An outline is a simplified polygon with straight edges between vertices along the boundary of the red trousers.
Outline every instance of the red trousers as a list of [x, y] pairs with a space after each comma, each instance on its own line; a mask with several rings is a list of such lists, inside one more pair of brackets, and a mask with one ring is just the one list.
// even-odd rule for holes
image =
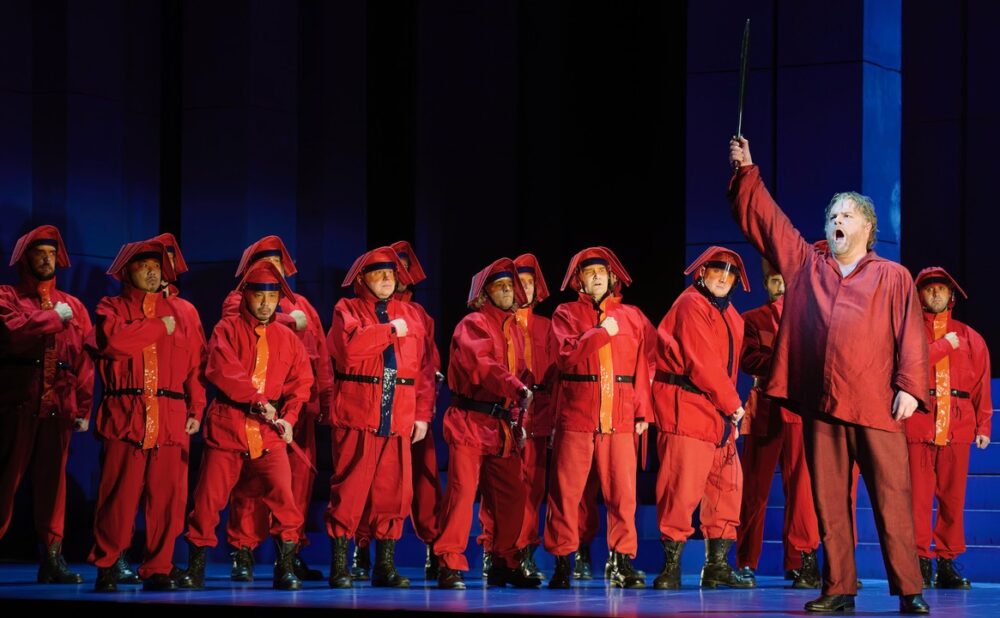
[[806, 453], [825, 558], [823, 562], [823, 595], [856, 594], [857, 580], [855, 556], [854, 503], [851, 497], [853, 468], [857, 464], [870, 496], [888, 578], [890, 595], [916, 595], [922, 591], [922, 580], [915, 543], [908, 455], [905, 435], [816, 417], [804, 417], [804, 432]]
[[637, 535], [635, 523], [636, 501], [636, 474], [637, 458], [635, 436], [631, 433], [588, 433], [556, 430], [552, 457], [553, 467], [552, 482], [548, 499], [544, 542], [546, 551], [556, 556], [564, 556], [576, 551], [581, 541], [580, 512], [592, 465], [596, 468], [607, 510], [607, 540], [609, 549], [634, 557], [637, 549]]
[[801, 424], [782, 423], [778, 432], [770, 436], [748, 435], [744, 437], [743, 451], [741, 457], [744, 482], [737, 537], [737, 566], [757, 569], [762, 548], [766, 509], [775, 468], [779, 462], [785, 499], [783, 533], [785, 570], [801, 568], [801, 552], [814, 552], [820, 544], [818, 525], [813, 503], [811, 484], [805, 457]]
[[[426, 438], [410, 446], [411, 455], [412, 497], [410, 516], [417, 537], [426, 544], [432, 543], [439, 533], [438, 524], [439, 509], [442, 499], [442, 492], [437, 465], [435, 442], [432, 431], [429, 427]], [[371, 536], [370, 526], [372, 500], [369, 494], [355, 537], [355, 543], [360, 547], [366, 547], [370, 544]]]
[[[253, 549], [269, 536], [271, 514], [258, 498], [261, 492], [259, 487], [255, 490], [251, 484], [240, 481], [235, 487], [230, 498], [230, 510], [227, 525], [227, 542], [234, 547], [246, 547]], [[289, 454], [293, 500], [302, 515], [302, 523], [297, 532], [300, 546], [308, 545], [305, 524], [311, 501], [316, 474], [298, 455]], [[316, 423], [312, 417], [302, 417], [293, 430], [293, 438], [314, 465], [316, 461]]]
[[[541, 544], [539, 533], [539, 515], [541, 503], [545, 496], [547, 447], [548, 437], [527, 438], [521, 453], [521, 478], [527, 490], [523, 523], [517, 544], [519, 548]], [[480, 503], [479, 518], [483, 533], [476, 539], [487, 552], [492, 551], [493, 543], [493, 533], [496, 505], [492, 504], [484, 494]]]
[[31, 465], [35, 527], [39, 540], [46, 546], [62, 540], [64, 532], [66, 489], [66, 465], [73, 428], [72, 421], [58, 418], [41, 418], [5, 409], [0, 414], [0, 539], [4, 536], [11, 522], [16, 492], [27, 469]]
[[600, 478], [597, 472], [597, 467], [592, 465], [587, 480], [579, 507], [578, 521], [580, 546], [590, 545], [598, 533], [600, 522], [599, 516], [598, 497], [600, 486]]
[[735, 539], [739, 518], [743, 476], [735, 446], [731, 442], [720, 448], [713, 443], [676, 434], [660, 433], [657, 437], [657, 446], [660, 462], [656, 485], [657, 514], [661, 539], [685, 542], [694, 531], [692, 520], [695, 509], [700, 505], [700, 526], [705, 539]]
[[502, 457], [483, 455], [478, 448], [452, 444], [450, 450], [448, 478], [439, 520], [440, 535], [432, 546], [440, 558], [442, 567], [464, 571], [470, 570], [464, 554], [471, 529], [473, 506], [477, 489], [481, 489], [484, 499], [493, 504], [503, 505], [503, 516], [496, 519], [494, 525], [493, 551], [496, 564], [517, 565], [518, 540], [522, 527], [527, 491], [521, 479], [521, 459], [516, 455]]
[[183, 530], [188, 484], [188, 450], [179, 446], [164, 446], [154, 449], [143, 450], [131, 444], [115, 440], [105, 440], [103, 444], [101, 456], [101, 479], [96, 506], [94, 525], [95, 544], [88, 560], [99, 567], [106, 568], [112, 566], [129, 546], [134, 532], [134, 521], [142, 497], [146, 532], [144, 560], [137, 573], [144, 579], [153, 575], [170, 573], [175, 542]]
[[215, 547], [217, 543], [216, 530], [220, 513], [225, 507], [234, 488], [239, 484], [246, 484], [254, 496], [259, 498], [272, 514], [270, 529], [272, 536], [282, 541], [297, 541], [303, 518], [292, 495], [291, 472], [287, 450], [283, 448], [272, 450], [255, 460], [248, 459], [240, 452], [210, 448], [206, 448], [194, 497], [194, 506], [188, 517], [187, 539], [194, 545], [200, 547]]
[[380, 437], [370, 432], [351, 429], [333, 428], [331, 433], [333, 470], [330, 481], [330, 500], [326, 513], [327, 532], [333, 538], [345, 536], [353, 538], [358, 530], [369, 495], [372, 501], [370, 512], [369, 529], [376, 539], [398, 540], [402, 535], [403, 523], [410, 510], [412, 498], [412, 483], [403, 481], [411, 479], [411, 454], [409, 437], [396, 436]]
[[[917, 552], [920, 557], [953, 559], [966, 551], [963, 517], [970, 452], [970, 444], [952, 444], [941, 446], [924, 443], [908, 443], [909, 462], [912, 485], [913, 514]], [[935, 497], [938, 505], [936, 524], [932, 527], [932, 509]], [[930, 549], [933, 538], [934, 550]]]

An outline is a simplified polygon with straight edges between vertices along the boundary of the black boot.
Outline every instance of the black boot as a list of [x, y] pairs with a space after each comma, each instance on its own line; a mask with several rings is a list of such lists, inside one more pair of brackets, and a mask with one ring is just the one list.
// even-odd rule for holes
[[434, 553], [432, 545], [427, 545], [426, 548], [425, 571], [425, 581], [437, 580], [440, 573], [440, 565], [438, 556]]
[[275, 538], [275, 545], [276, 557], [274, 566], [273, 581], [273, 588], [281, 590], [300, 590], [302, 586], [300, 579], [295, 575], [294, 560], [299, 544], [295, 541], [281, 541]]
[[350, 574], [353, 580], [367, 580], [370, 578], [371, 564], [370, 550], [368, 545], [362, 546], [355, 544], [351, 564]]
[[70, 571], [61, 551], [61, 541], [56, 541], [45, 548], [41, 556], [37, 578], [37, 583], [78, 584], [83, 582], [82, 575]]
[[714, 588], [721, 586], [736, 588], [755, 588], [755, 582], [746, 580], [736, 572], [727, 560], [727, 554], [733, 542], [731, 539], [706, 539], [705, 543], [706, 551], [706, 559], [701, 576], [701, 587], [706, 588]]
[[232, 581], [241, 582], [252, 582], [254, 579], [254, 560], [251, 548], [243, 546], [230, 554], [232, 558], [231, 576], [230, 577]]
[[[332, 556], [331, 561], [330, 575], [328, 581], [330, 588], [352, 588], [352, 575], [347, 556], [349, 541], [346, 536], [332, 538], [331, 549]], [[364, 552], [367, 553], [367, 547]]]
[[741, 577], [748, 581], [752, 581], [756, 586], [756, 575], [754, 569], [749, 566], [744, 566], [736, 571]]
[[529, 574], [529, 569], [526, 563], [526, 550], [517, 553], [518, 565], [510, 568], [503, 559], [494, 559], [487, 577], [487, 585], [503, 587], [509, 584], [517, 588], [534, 588], [541, 585], [542, 580]]
[[[553, 574], [548, 583], [549, 589], [567, 589], [571, 587], [572, 574], [569, 555], [563, 556], [555, 556], [555, 566]], [[579, 557], [579, 550], [577, 553]]]
[[397, 571], [394, 561], [395, 540], [385, 540], [376, 540], [376, 561], [371, 573], [371, 583], [373, 587], [385, 587], [408, 588], [411, 581]]
[[466, 588], [462, 572], [457, 570], [441, 566], [438, 578], [438, 588], [442, 589], [465, 590]]
[[574, 560], [573, 577], [580, 580], [592, 580], [592, 564], [589, 544], [581, 544], [574, 555]]
[[937, 560], [937, 571], [934, 577], [934, 585], [936, 588], [953, 589], [971, 589], [971, 584], [970, 580], [961, 576], [957, 569], [953, 559], [939, 558]]
[[855, 600], [854, 595], [823, 595], [816, 599], [805, 603], [804, 609], [809, 612], [822, 613], [827, 613], [849, 611], [855, 609]]
[[923, 582], [923, 588], [930, 588], [933, 584], [933, 568], [931, 559], [920, 556], [919, 559], [919, 564]]
[[905, 614], [930, 614], [930, 607], [923, 598], [921, 594], [900, 596], [899, 603], [899, 612]]
[[793, 581], [798, 578], [799, 574], [799, 569], [792, 569], [784, 571], [784, 580]]
[[535, 561], [534, 556], [538, 548], [538, 544], [529, 544], [525, 550], [524, 563], [526, 570], [526, 574], [531, 577], [538, 579], [540, 581], [544, 581], [545, 577], [544, 573], [540, 570]]
[[193, 589], [194, 587], [192, 580], [186, 571], [179, 569], [176, 565], [172, 565], [172, 568], [170, 572], [170, 577], [176, 582], [178, 589]]
[[195, 589], [204, 589], [207, 547], [197, 547], [188, 541], [189, 551], [188, 566], [185, 572], [190, 582], [190, 588]]
[[494, 559], [492, 552], [488, 551], [484, 551], [483, 555], [482, 564], [482, 573], [483, 579], [487, 579], [489, 575], [492, 570]]
[[653, 586], [656, 589], [681, 589], [681, 575], [680, 564], [681, 556], [684, 545], [684, 541], [663, 540], [662, 542], [664, 553], [664, 567], [654, 581]]
[[115, 567], [97, 567], [97, 576], [94, 588], [95, 592], [115, 592], [118, 590], [117, 583], [117, 577]]
[[130, 566], [127, 560], [125, 553], [122, 553], [112, 568], [116, 571], [117, 582], [120, 584], [141, 584], [142, 580], [134, 570]]
[[144, 580], [142, 588], [145, 591], [173, 591], [178, 589], [178, 583], [168, 574], [164, 574], [155, 574]]
[[822, 582], [819, 570], [816, 550], [809, 552], [801, 552], [802, 566], [797, 570], [798, 574], [793, 582], [792, 587], [797, 589], [820, 588]]
[[326, 579], [320, 570], [310, 568], [306, 562], [301, 558], [301, 545], [297, 545], [295, 553], [293, 557], [293, 566], [296, 577], [302, 581], [322, 581]]
[[645, 573], [634, 568], [628, 555], [613, 550], [610, 552], [609, 561], [610, 569], [606, 569], [606, 575], [610, 582], [611, 587], [617, 587], [629, 589], [637, 589], [646, 587], [645, 578]]

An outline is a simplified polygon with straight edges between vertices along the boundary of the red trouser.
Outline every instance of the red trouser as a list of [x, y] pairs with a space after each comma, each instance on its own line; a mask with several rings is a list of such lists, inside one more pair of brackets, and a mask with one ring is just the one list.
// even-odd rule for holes
[[[971, 445], [954, 443], [942, 447], [925, 443], [908, 443], [909, 463], [912, 485], [913, 513], [917, 552], [920, 557], [953, 559], [966, 551], [963, 517]], [[935, 496], [938, 504], [936, 524], [932, 527], [932, 509]], [[933, 537], [934, 549], [930, 549]]]
[[804, 432], [806, 452], [824, 552], [823, 571], [823, 595], [856, 594], [857, 584], [853, 506], [850, 493], [856, 482], [852, 482], [853, 468], [857, 465], [868, 489], [889, 583], [890, 595], [916, 595], [922, 591], [922, 578], [917, 557], [913, 523], [910, 477], [906, 439], [903, 433], [893, 433], [822, 418], [804, 417]]
[[[438, 522], [439, 510], [442, 499], [442, 491], [438, 473], [435, 442], [432, 431], [429, 427], [425, 439], [411, 445], [412, 487], [413, 491], [410, 516], [417, 537], [426, 544], [431, 544], [438, 534]], [[370, 544], [371, 496], [369, 493], [363, 513], [354, 537], [357, 546], [366, 547]]]
[[607, 510], [607, 540], [609, 549], [634, 557], [637, 549], [637, 534], [635, 524], [636, 498], [636, 473], [637, 457], [634, 433], [589, 433], [556, 430], [552, 457], [553, 467], [552, 482], [548, 501], [544, 542], [546, 551], [556, 556], [564, 556], [576, 551], [581, 542], [580, 517], [581, 507], [591, 469], [595, 464]]
[[372, 500], [369, 528], [377, 539], [397, 540], [402, 536], [403, 523], [409, 512], [412, 499], [412, 483], [403, 481], [411, 478], [411, 455], [409, 438], [398, 436], [380, 437], [370, 432], [351, 429], [334, 428], [331, 433], [333, 469], [330, 481], [330, 500], [326, 513], [327, 532], [332, 537], [354, 537], [361, 521], [369, 495]]
[[143, 450], [131, 444], [115, 440], [105, 440], [101, 455], [101, 480], [96, 506], [94, 525], [95, 544], [90, 554], [89, 561], [101, 568], [111, 567], [130, 545], [140, 498], [143, 498], [143, 511], [146, 528], [144, 560], [137, 573], [144, 579], [153, 575], [170, 574], [175, 541], [183, 530], [188, 484], [187, 450], [179, 446], [162, 446], [158, 448]]
[[[527, 491], [523, 524], [517, 544], [519, 548], [540, 544], [539, 529], [539, 513], [541, 504], [545, 494], [547, 446], [548, 437], [526, 438], [521, 454], [521, 478]], [[492, 550], [495, 506], [484, 495], [480, 501], [479, 518], [483, 533], [476, 539], [488, 553]]]
[[820, 540], [809, 475], [805, 459], [802, 425], [798, 423], [782, 423], [778, 432], [771, 436], [745, 435], [741, 460], [744, 481], [737, 539], [737, 566], [757, 569], [762, 547], [766, 509], [775, 468], [779, 461], [785, 500], [783, 536], [784, 544], [784, 570], [801, 568], [801, 552], [812, 552], [818, 548]]
[[494, 522], [493, 551], [496, 557], [494, 563], [512, 567], [517, 564], [518, 540], [522, 527], [527, 490], [521, 479], [521, 460], [516, 454], [506, 457], [484, 455], [476, 448], [452, 444], [450, 450], [448, 478], [439, 520], [440, 535], [433, 544], [434, 551], [440, 558], [442, 567], [464, 571], [470, 570], [464, 554], [471, 529], [473, 505], [477, 488], [481, 488], [484, 499], [503, 506], [503, 515]]
[[[239, 482], [233, 490], [230, 500], [230, 510], [227, 525], [227, 541], [231, 546], [255, 548], [269, 535], [270, 521], [270, 511], [259, 501], [260, 488], [255, 489], [245, 482]], [[302, 515], [302, 524], [298, 530], [298, 541], [301, 546], [308, 544], [305, 528], [305, 524], [311, 501], [316, 474], [298, 455], [290, 454], [288, 458], [291, 471], [292, 494], [296, 505]], [[293, 429], [293, 438], [314, 465], [316, 460], [316, 423], [312, 416], [303, 416]]]
[[42, 418], [31, 416], [11, 410], [0, 411], [0, 539], [4, 536], [11, 522], [16, 492], [29, 465], [32, 469], [32, 480], [35, 526], [39, 540], [46, 546], [62, 540], [64, 531], [66, 491], [66, 465], [73, 428], [73, 421], [57, 418]]
[[713, 443], [690, 437], [674, 434], [660, 433], [657, 437], [657, 446], [660, 462], [656, 485], [657, 513], [661, 539], [685, 542], [694, 531], [692, 519], [695, 510], [700, 503], [700, 526], [705, 539], [735, 539], [739, 518], [743, 476], [735, 446], [731, 442], [720, 448]]
[[199, 480], [194, 493], [194, 506], [188, 517], [188, 530], [186, 537], [194, 545], [200, 547], [214, 547], [218, 544], [215, 532], [220, 513], [226, 506], [234, 487], [241, 483], [248, 483], [254, 493], [258, 494], [264, 505], [272, 514], [270, 529], [272, 536], [282, 541], [297, 541], [303, 518], [293, 497], [288, 453], [285, 447], [271, 450], [258, 459], [250, 460], [239, 452], [206, 447], [201, 467]]

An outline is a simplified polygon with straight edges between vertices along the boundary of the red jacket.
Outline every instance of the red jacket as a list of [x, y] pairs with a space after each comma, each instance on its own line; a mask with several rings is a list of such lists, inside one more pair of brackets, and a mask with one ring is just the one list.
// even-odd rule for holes
[[415, 420], [430, 421], [433, 414], [433, 388], [426, 389], [427, 365], [431, 365], [431, 359], [426, 358], [426, 338], [424, 312], [411, 303], [389, 298], [387, 306], [389, 321], [402, 317], [407, 323], [407, 336], [397, 337], [391, 324], [379, 322], [375, 312], [377, 298], [365, 287], [356, 298], [343, 298], [336, 304], [327, 342], [337, 375], [335, 411], [331, 420], [332, 426], [375, 432], [379, 428], [382, 384], [345, 380], [342, 375], [351, 375], [382, 378], [383, 372], [383, 352], [389, 344], [394, 346], [397, 365], [397, 379], [413, 379], [413, 385], [397, 384], [394, 390], [391, 430], [392, 435], [410, 436]]
[[764, 394], [771, 369], [771, 362], [783, 304], [783, 297], [746, 312], [742, 316], [744, 320], [744, 338], [741, 356], [741, 370], [754, 377], [757, 384], [752, 390], [745, 407], [750, 435], [761, 436], [775, 435], [782, 423], [801, 424], [801, 417], [789, 411]]
[[[951, 389], [970, 393], [968, 398], [952, 396], [950, 402], [949, 442], [971, 444], [977, 435], [990, 436], [992, 411], [990, 357], [984, 339], [969, 326], [951, 317], [949, 308], [947, 332], [954, 332], [959, 336], [960, 346], [955, 350], [945, 338], [934, 340], [933, 322], [935, 315], [929, 312], [924, 312], [925, 333], [929, 342], [929, 385], [932, 389], [935, 384], [935, 363], [948, 356]], [[931, 396], [930, 414], [915, 414], [904, 423], [907, 440], [912, 443], [933, 443], [935, 434], [936, 397]]]
[[[438, 389], [438, 374], [441, 369], [441, 361], [440, 354], [435, 341], [435, 322], [420, 304], [412, 300], [412, 293], [408, 292], [398, 293], [394, 296], [399, 301], [407, 303], [420, 315], [424, 331], [424, 359], [429, 359], [422, 363], [421, 371], [423, 379], [416, 384], [419, 390], [417, 397], [418, 401], [425, 405], [430, 401], [430, 418], [433, 418], [436, 411], [435, 406]], [[423, 418], [424, 414], [422, 411], [416, 420], [431, 420]]]
[[[91, 332], [92, 326], [87, 310], [77, 298], [53, 288], [51, 295], [51, 303], [65, 302], [73, 310], [73, 318], [64, 323], [54, 310], [41, 308], [35, 278], [23, 275], [22, 282], [16, 286], [0, 285], [0, 385], [0, 411], [24, 413], [30, 415], [58, 416], [69, 420], [89, 418], [93, 398], [94, 368], [92, 359], [84, 350], [85, 337]], [[47, 410], [40, 409], [43, 382], [42, 367], [25, 363], [41, 362], [51, 341], [56, 351], [57, 367], [53, 383], [55, 408]]]
[[[334, 400], [334, 376], [326, 339], [321, 321], [316, 310], [304, 296], [296, 293], [293, 298], [282, 296], [279, 302], [280, 311], [275, 313], [275, 321], [291, 329], [301, 340], [306, 350], [314, 376], [314, 381], [309, 401], [302, 409], [302, 415], [307, 416], [312, 420], [329, 420]], [[241, 291], [235, 290], [229, 293], [223, 303], [222, 317], [239, 315], [244, 300]], [[288, 314], [296, 310], [304, 311], [307, 319], [307, 328], [301, 331], [296, 331], [296, 320]]]
[[743, 320], [731, 303], [721, 312], [692, 284], [679, 296], [658, 327], [660, 342], [657, 358], [657, 374], [666, 373], [687, 377], [693, 386], [701, 390], [703, 395], [657, 379], [652, 385], [657, 425], [662, 432], [682, 435], [718, 444], [725, 435], [725, 417], [733, 414], [742, 404], [736, 385], [744, 327]]
[[[558, 383], [558, 369], [555, 363], [555, 353], [550, 319], [533, 313], [530, 308], [517, 310], [518, 325], [521, 329], [526, 345], [530, 337], [531, 345], [531, 372], [533, 384], [528, 385], [534, 392], [533, 401], [523, 421], [524, 427], [529, 437], [547, 437], [553, 434], [555, 423], [555, 413], [553, 393]], [[527, 357], [524, 362], [527, 368]]]
[[[504, 322], [511, 320], [509, 330], [516, 360], [516, 374], [523, 374], [523, 340], [514, 320], [514, 313], [503, 311], [487, 301], [481, 308], [466, 315], [457, 325], [451, 341], [448, 371], [448, 384], [453, 394], [481, 402], [493, 402], [502, 405], [520, 400], [519, 391], [527, 385], [509, 369], [507, 358], [508, 346], [503, 330]], [[480, 449], [484, 455], [497, 455], [504, 449], [503, 436], [507, 435], [501, 426], [502, 421], [487, 414], [461, 407], [453, 396], [452, 404], [446, 411], [443, 423], [445, 441], [451, 445], [462, 445]]]
[[[259, 394], [252, 381], [258, 338], [255, 332], [258, 321], [243, 307], [239, 315], [224, 317], [216, 326], [210, 339], [206, 377], [221, 391], [209, 407], [205, 438], [207, 446], [224, 450], [245, 452], [249, 449], [246, 436], [245, 422], [251, 408], [258, 403], [282, 401], [278, 413], [279, 417], [295, 425], [302, 407], [309, 399], [313, 378], [306, 349], [294, 332], [274, 320], [269, 323], [265, 331], [268, 345], [268, 358], [264, 392]], [[261, 432], [264, 447], [268, 449], [285, 448], [285, 442], [276, 432], [261, 422]], [[254, 418], [263, 419], [255, 413]]]
[[776, 341], [767, 395], [788, 400], [802, 414], [824, 413], [841, 421], [898, 433], [904, 428], [890, 416], [895, 393], [902, 389], [917, 399], [923, 409], [928, 409], [927, 348], [918, 296], [911, 274], [898, 263], [883, 259], [870, 250], [845, 278], [831, 254], [806, 242], [765, 189], [756, 165], [742, 166], [732, 178], [729, 195], [735, 219], [750, 241], [790, 284], [785, 296], [781, 327]]
[[[156, 343], [158, 389], [185, 394], [186, 400], [158, 397], [160, 431], [158, 445], [188, 445], [189, 437], [184, 430], [187, 417], [201, 419], [206, 400], [201, 374], [203, 339], [199, 323], [194, 323], [190, 312], [175, 298], [156, 292], [155, 318], [144, 318], [142, 306], [146, 293], [128, 284], [124, 284], [120, 296], [102, 298], [97, 309], [97, 324], [91, 345], [99, 356], [98, 365], [105, 395], [100, 404], [96, 429], [98, 435], [104, 440], [119, 440], [141, 445], [144, 438], [146, 414], [142, 396], [132, 395], [107, 396], [112, 391], [144, 387], [143, 348]], [[176, 323], [175, 332], [169, 336], [161, 316], [174, 316]]]
[[600, 430], [600, 411], [601, 401], [599, 381], [566, 381], [565, 374], [597, 376], [600, 371], [599, 348], [611, 342], [613, 370], [615, 375], [612, 416], [612, 431], [634, 433], [634, 423], [651, 420], [650, 365], [649, 360], [653, 342], [648, 341], [647, 319], [637, 307], [621, 303], [621, 296], [610, 295], [603, 301], [607, 317], [615, 317], [620, 331], [612, 338], [604, 328], [597, 326], [600, 310], [589, 295], [581, 292], [577, 301], [560, 304], [552, 316], [552, 328], [556, 350], [556, 364], [560, 374], [557, 398], [556, 424], [558, 428], [567, 431], [596, 432]]

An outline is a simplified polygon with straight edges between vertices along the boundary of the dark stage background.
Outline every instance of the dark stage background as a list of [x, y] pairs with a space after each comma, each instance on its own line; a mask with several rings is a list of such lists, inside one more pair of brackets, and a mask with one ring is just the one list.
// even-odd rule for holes
[[[692, 2], [475, 0], [373, 1], [2, 0], [0, 8], [0, 255], [6, 259], [18, 235], [40, 223], [61, 227], [74, 263], [58, 281], [93, 309], [101, 295], [118, 292], [104, 271], [122, 243], [167, 231], [177, 234], [192, 270], [179, 283], [211, 329], [244, 246], [267, 233], [282, 235], [300, 267], [291, 284], [317, 307], [327, 326], [347, 266], [366, 248], [410, 238], [430, 276], [417, 295], [438, 322], [438, 344], [445, 353], [473, 273], [497, 257], [530, 251], [539, 256], [550, 287], [557, 288], [572, 253], [595, 243], [616, 250], [636, 281], [625, 295], [657, 323], [686, 283], [680, 272], [708, 244], [724, 244], [742, 251], [755, 289], [734, 301], [742, 311], [763, 302], [758, 259], [727, 214], [727, 140], [735, 129], [738, 48], [744, 18], [752, 17], [751, 67], [744, 128], [769, 187], [808, 239], [820, 238], [822, 210], [832, 193], [853, 188], [875, 197], [880, 221], [878, 252], [917, 270], [933, 263], [950, 269], [972, 298], [955, 310], [994, 344], [1000, 341], [1000, 324], [992, 319], [996, 285], [986, 252], [998, 219], [992, 189], [998, 126], [989, 114], [1000, 95], [991, 46], [1000, 5], [974, 0], [927, 4], [872, 0], [841, 3], [762, 0]], [[73, 441], [67, 546], [71, 560], [86, 552], [98, 474], [98, 444], [88, 434]], [[19, 508], [0, 555], [32, 555], [30, 508]], [[0, 268], [0, 282], [13, 282], [17, 270]], [[549, 314], [562, 297], [557, 295], [539, 309]], [[316, 499], [325, 493], [322, 471]]]

